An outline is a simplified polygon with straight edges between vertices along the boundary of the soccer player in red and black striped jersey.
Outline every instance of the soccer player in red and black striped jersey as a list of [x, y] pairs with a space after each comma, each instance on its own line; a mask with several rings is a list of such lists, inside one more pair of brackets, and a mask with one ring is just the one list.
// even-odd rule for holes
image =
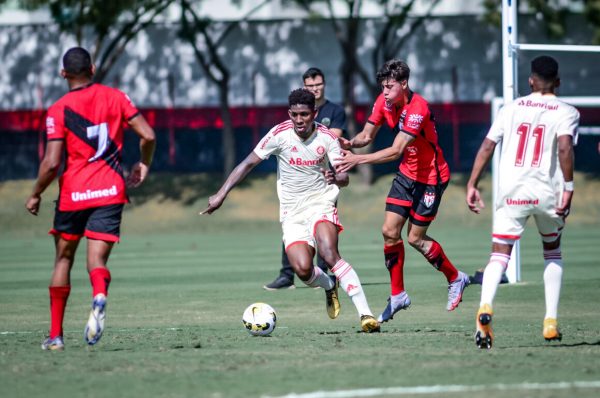
[[[404, 249], [401, 231], [408, 220], [407, 235], [408, 243], [417, 250], [438, 270], [444, 274], [449, 284], [447, 310], [452, 311], [459, 305], [463, 292], [469, 281], [468, 276], [456, 269], [447, 257], [439, 243], [426, 234], [437, 213], [442, 195], [449, 182], [450, 172], [438, 142], [438, 137], [433, 116], [426, 100], [409, 88], [408, 83], [410, 69], [405, 62], [398, 60], [387, 61], [376, 76], [382, 90], [374, 105], [372, 113], [362, 131], [350, 140], [339, 138], [343, 149], [343, 158], [336, 167], [337, 172], [346, 172], [358, 164], [390, 162], [403, 156], [386, 201], [386, 210], [383, 228], [385, 262], [390, 275], [391, 293], [387, 306], [378, 319], [380, 323], [392, 319], [396, 312], [409, 306], [411, 302], [405, 290], [403, 281]], [[355, 154], [347, 149], [364, 147], [373, 141], [378, 131], [385, 121], [396, 135], [393, 144], [389, 147], [373, 153]]]
[[[56, 254], [54, 268], [49, 288], [51, 322], [49, 336], [42, 344], [44, 350], [63, 350], [64, 346], [62, 327], [65, 309], [70, 290], [70, 273], [80, 239], [85, 236], [87, 240], [87, 267], [93, 291], [92, 309], [85, 330], [84, 338], [88, 344], [93, 345], [99, 340], [103, 332], [107, 292], [111, 278], [107, 263], [113, 244], [119, 241], [121, 218], [124, 204], [128, 202], [126, 186], [137, 187], [145, 180], [151, 164], [155, 147], [155, 133], [128, 97], [119, 90], [93, 83], [95, 68], [87, 51], [79, 46], [68, 50], [63, 57], [63, 68], [60, 75], [68, 82], [69, 92], [49, 108], [46, 121], [47, 137], [47, 146], [31, 196], [27, 199], [26, 207], [31, 214], [38, 215], [41, 199], [41, 195], [57, 175], [64, 155], [65, 167], [59, 182], [60, 191], [56, 206], [54, 224], [50, 234], [54, 235]], [[121, 163], [124, 122], [140, 137], [141, 160], [133, 166], [126, 182]]]

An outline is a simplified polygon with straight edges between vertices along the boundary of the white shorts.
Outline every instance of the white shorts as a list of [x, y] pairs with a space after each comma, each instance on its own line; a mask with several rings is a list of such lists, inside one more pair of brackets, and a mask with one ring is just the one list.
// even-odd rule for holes
[[316, 247], [316, 241], [315, 237], [316, 227], [320, 222], [327, 221], [332, 223], [337, 226], [339, 233], [344, 229], [338, 217], [338, 210], [333, 204], [320, 204], [316, 204], [299, 211], [294, 214], [288, 214], [282, 223], [283, 239], [284, 245], [286, 249], [290, 246], [297, 243], [306, 243], [312, 247]]
[[560, 236], [565, 224], [564, 219], [555, 213], [555, 208], [552, 206], [551, 210], [532, 209], [528, 214], [520, 215], [516, 215], [505, 207], [501, 207], [496, 210], [494, 215], [493, 230], [493, 238], [516, 240], [520, 239], [525, 227], [527, 221], [530, 216], [533, 216], [539, 232], [544, 242], [553, 242]]

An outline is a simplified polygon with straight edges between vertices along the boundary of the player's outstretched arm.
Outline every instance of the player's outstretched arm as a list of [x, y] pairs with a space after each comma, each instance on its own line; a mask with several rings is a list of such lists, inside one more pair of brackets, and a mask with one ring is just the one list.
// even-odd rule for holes
[[342, 158], [336, 160], [336, 172], [341, 173], [349, 171], [357, 165], [366, 163], [373, 164], [385, 163], [399, 159], [405, 149], [416, 137], [405, 133], [401, 131], [396, 136], [392, 145], [389, 147], [376, 152], [364, 154], [355, 154], [347, 150], [342, 151]]
[[45, 154], [39, 168], [37, 179], [31, 194], [27, 200], [25, 206], [30, 213], [34, 215], [38, 214], [41, 201], [41, 195], [54, 179], [56, 176], [60, 167], [64, 144], [64, 140], [56, 140], [52, 141], [48, 141]]
[[217, 193], [209, 197], [207, 208], [198, 214], [211, 214], [219, 208], [220, 208], [230, 191], [240, 182], [244, 179], [251, 170], [263, 160], [255, 152], [251, 152], [230, 174], [222, 186]]
[[152, 162], [156, 144], [155, 132], [143, 116], [139, 114], [128, 122], [129, 125], [140, 138], [140, 148], [141, 156], [140, 161], [133, 165], [127, 180], [127, 186], [133, 187], [137, 187], [145, 180]]
[[470, 177], [467, 184], [466, 202], [470, 210], [476, 214], [480, 213], [481, 209], [485, 208], [485, 204], [481, 197], [478, 187], [479, 182], [483, 172], [493, 155], [496, 143], [488, 138], [485, 138], [479, 149], [475, 159]]
[[573, 190], [574, 159], [573, 140], [571, 135], [563, 135], [558, 137], [558, 154], [559, 162], [565, 183], [565, 187], [563, 190], [561, 202], [560, 206], [556, 208], [556, 213], [561, 216], [566, 217], [569, 215], [574, 189]]
[[350, 140], [348, 140], [340, 136], [339, 139], [340, 145], [342, 149], [361, 148], [371, 143], [375, 138], [380, 128], [381, 127], [367, 122], [363, 128], [363, 130]]

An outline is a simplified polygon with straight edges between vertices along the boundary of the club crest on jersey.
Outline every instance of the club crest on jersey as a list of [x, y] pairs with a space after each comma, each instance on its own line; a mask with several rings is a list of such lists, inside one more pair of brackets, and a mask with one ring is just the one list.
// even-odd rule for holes
[[426, 207], [429, 208], [434, 204], [436, 195], [435, 194], [434, 192], [425, 192], [423, 199], [423, 201]]
[[291, 148], [291, 152], [298, 152], [298, 150], [296, 146], [294, 146]]
[[316, 151], [319, 155], [323, 155], [325, 152], [325, 148], [322, 146], [318, 146], [316, 150]]
[[331, 123], [331, 119], [329, 118], [323, 118], [320, 123], [327, 127], [329, 127]]

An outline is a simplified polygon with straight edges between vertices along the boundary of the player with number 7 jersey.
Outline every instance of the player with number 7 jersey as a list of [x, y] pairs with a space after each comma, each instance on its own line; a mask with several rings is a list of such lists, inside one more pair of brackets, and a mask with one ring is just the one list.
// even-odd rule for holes
[[140, 114], [127, 95], [116, 89], [102, 85], [92, 83], [70, 91], [49, 108], [46, 121], [48, 141], [65, 140], [66, 149], [66, 166], [63, 174], [60, 178], [60, 193], [57, 207], [62, 211], [74, 211], [113, 204], [128, 203], [121, 160], [121, 154], [123, 143], [123, 124]]

